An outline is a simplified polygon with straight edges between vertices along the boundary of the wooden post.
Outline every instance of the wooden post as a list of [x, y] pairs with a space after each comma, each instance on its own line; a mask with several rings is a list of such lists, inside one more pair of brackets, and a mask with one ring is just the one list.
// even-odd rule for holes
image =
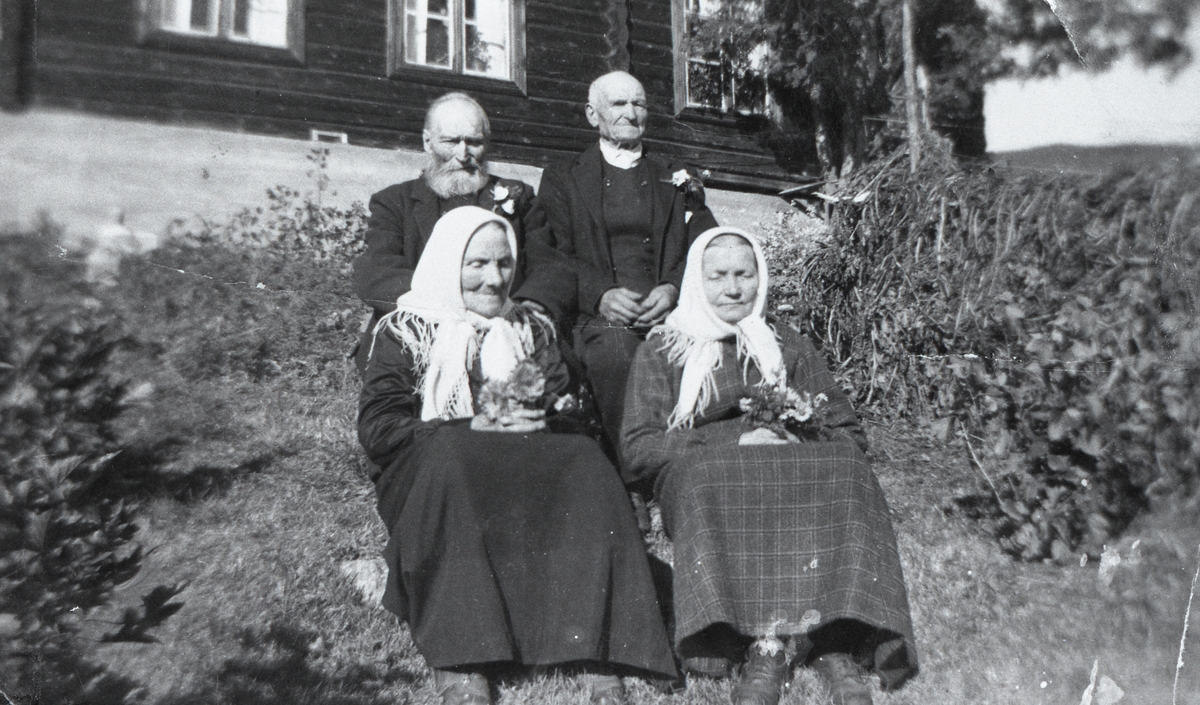
[[914, 25], [912, 5], [913, 0], [902, 0], [902, 21], [904, 73], [906, 90], [906, 106], [907, 128], [910, 158], [910, 171], [915, 172], [920, 162], [922, 138], [919, 110], [918, 88], [916, 78], [916, 63], [914, 43]]

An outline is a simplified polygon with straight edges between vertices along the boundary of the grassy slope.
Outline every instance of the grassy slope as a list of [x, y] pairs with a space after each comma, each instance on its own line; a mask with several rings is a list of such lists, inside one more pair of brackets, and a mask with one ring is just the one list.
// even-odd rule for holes
[[[132, 332], [146, 345], [125, 360], [125, 375], [154, 383], [157, 393], [127, 419], [126, 490], [145, 498], [141, 540], [154, 549], [142, 574], [118, 595], [118, 605], [132, 604], [153, 585], [188, 580], [184, 607], [158, 634], [162, 643], [97, 645], [91, 656], [146, 684], [145, 698], [155, 703], [362, 703], [436, 702], [424, 664], [413, 648], [406, 629], [385, 611], [366, 607], [337, 569], [341, 560], [377, 556], [385, 539], [352, 430], [357, 379], [344, 355], [353, 343], [360, 310], [337, 267], [218, 251], [165, 250], [125, 264], [117, 287], [96, 294], [123, 314]], [[1081, 697], [1093, 660], [1128, 693], [1126, 703], [1169, 703], [1176, 655], [1200, 531], [1163, 517], [1140, 523], [1121, 542], [1123, 561], [1105, 586], [1093, 564], [1082, 568], [1014, 564], [945, 506], [979, 481], [961, 449], [941, 447], [911, 428], [870, 425], [876, 469], [891, 504], [909, 585], [922, 672], [913, 683], [877, 700], [885, 704], [988, 703], [1074, 703]], [[504, 703], [578, 702], [585, 693], [574, 679], [551, 674], [505, 683], [500, 692]], [[678, 695], [665, 695], [635, 684], [635, 702], [681, 704], [727, 702], [728, 683], [700, 680]], [[1200, 661], [1185, 659], [1179, 703], [1200, 703]], [[825, 703], [808, 673], [801, 671], [786, 703]], [[89, 617], [98, 632], [117, 607]]]

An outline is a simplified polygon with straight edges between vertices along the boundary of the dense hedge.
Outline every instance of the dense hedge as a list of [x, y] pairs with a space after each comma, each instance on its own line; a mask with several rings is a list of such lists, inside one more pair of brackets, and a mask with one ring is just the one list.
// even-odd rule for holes
[[865, 167], [845, 182], [831, 214], [829, 232], [801, 259], [785, 247], [775, 259], [776, 297], [817, 337], [863, 407], [886, 416], [922, 419], [942, 438], [960, 440], [980, 471], [983, 493], [958, 503], [985, 521], [1007, 550], [1026, 559], [1066, 558], [1081, 551], [1098, 556], [1104, 542], [1154, 501], [1193, 496], [1200, 473], [1200, 322], [1197, 305], [1200, 275], [1200, 167], [1170, 166], [1098, 176], [1051, 176], [963, 166], [935, 153], [914, 175], [898, 154]]

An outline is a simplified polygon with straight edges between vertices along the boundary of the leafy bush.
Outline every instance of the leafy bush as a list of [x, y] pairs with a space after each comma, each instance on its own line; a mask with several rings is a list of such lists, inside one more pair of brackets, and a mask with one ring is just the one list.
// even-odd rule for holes
[[[134, 506], [99, 491], [109, 462], [122, 450], [114, 426], [127, 401], [127, 387], [110, 376], [113, 355], [129, 341], [118, 324], [77, 282], [80, 274], [70, 264], [47, 257], [45, 240], [9, 236], [0, 239], [4, 254], [0, 270], [0, 426], [0, 552], [0, 668], [8, 695], [52, 702], [97, 698], [101, 689], [112, 695], [121, 682], [102, 668], [81, 663], [79, 656], [79, 629], [82, 618], [108, 602], [115, 587], [135, 576], [142, 564], [143, 549], [135, 540]], [[127, 618], [128, 628], [144, 635], [148, 626], [137, 613]]]
[[875, 413], [923, 419], [943, 439], [960, 438], [981, 473], [986, 494], [959, 502], [973, 515], [985, 520], [1006, 550], [1025, 559], [1066, 558], [1078, 550], [1097, 557], [1104, 543], [1152, 501], [1193, 497], [1200, 474], [1200, 323], [1196, 298], [1200, 281], [1200, 172], [1191, 166], [1091, 177], [1016, 175], [988, 168], [964, 168], [936, 151], [914, 175], [899, 153], [864, 168], [845, 182], [832, 213], [830, 233], [803, 259], [776, 260], [775, 267], [796, 289], [775, 292], [823, 343], [833, 363], [858, 394], [857, 402]]
[[313, 166], [307, 173], [314, 180], [315, 191], [302, 192], [294, 187], [279, 185], [267, 190], [268, 205], [242, 209], [225, 224], [206, 222], [197, 231], [188, 233], [188, 239], [199, 245], [230, 245], [272, 249], [279, 253], [304, 254], [336, 265], [344, 276], [349, 276], [352, 260], [365, 249], [365, 234], [368, 213], [362, 203], [357, 201], [347, 208], [323, 205], [323, 197], [329, 190], [327, 167], [329, 148], [315, 146], [307, 157]]

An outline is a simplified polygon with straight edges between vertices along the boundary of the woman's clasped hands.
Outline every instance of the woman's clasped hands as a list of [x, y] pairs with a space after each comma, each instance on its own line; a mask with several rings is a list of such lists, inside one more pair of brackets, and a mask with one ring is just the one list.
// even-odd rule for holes
[[470, 429], [477, 431], [486, 431], [520, 433], [531, 433], [543, 430], [547, 427], [544, 409], [534, 409], [516, 408], [506, 414], [498, 416], [494, 419], [484, 413], [480, 413], [471, 418]]
[[790, 432], [786, 432], [786, 437], [781, 437], [772, 430], [765, 427], [759, 427], [742, 433], [738, 441], [738, 445], [778, 445], [801, 442], [798, 438]]

